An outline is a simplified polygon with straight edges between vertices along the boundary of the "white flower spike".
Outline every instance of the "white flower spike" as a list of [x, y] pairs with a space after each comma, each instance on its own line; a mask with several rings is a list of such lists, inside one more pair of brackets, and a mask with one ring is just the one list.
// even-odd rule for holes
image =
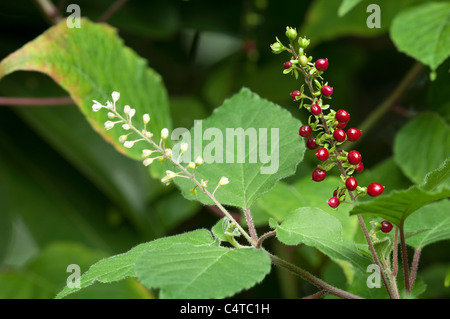
[[120, 97], [120, 93], [116, 91], [112, 92], [112, 98], [114, 103], [117, 102]]

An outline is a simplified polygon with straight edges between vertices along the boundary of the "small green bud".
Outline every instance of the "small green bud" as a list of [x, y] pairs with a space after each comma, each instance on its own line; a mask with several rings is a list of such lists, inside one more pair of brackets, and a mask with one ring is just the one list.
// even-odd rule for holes
[[299, 60], [300, 66], [301, 64], [304, 68], [306, 66], [308, 62], [308, 58], [304, 55], [303, 55], [301, 56], [300, 56]]
[[295, 28], [290, 27], [286, 27], [286, 35], [287, 37], [290, 41], [294, 41], [297, 37], [297, 32]]
[[286, 47], [276, 38], [277, 40], [278, 41], [270, 45], [271, 48], [273, 53], [278, 54], [279, 54], [286, 50]]
[[305, 38], [301, 38], [301, 36], [298, 40], [298, 42], [299, 46], [303, 49], [306, 49], [310, 43], [310, 40]]

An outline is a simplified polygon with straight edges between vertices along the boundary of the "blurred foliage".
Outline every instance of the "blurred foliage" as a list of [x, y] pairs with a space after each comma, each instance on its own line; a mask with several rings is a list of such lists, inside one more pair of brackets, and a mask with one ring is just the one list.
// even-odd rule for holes
[[[85, 267], [106, 256], [126, 251], [141, 242], [202, 227], [210, 228], [219, 220], [213, 211], [183, 198], [177, 189], [162, 187], [158, 180], [152, 179], [142, 165], [118, 153], [96, 133], [74, 106], [36, 107], [1, 107], [0, 115], [0, 298], [51, 298], [65, 285], [67, 263], [77, 263]], [[173, 127], [191, 127], [194, 120], [205, 118], [227, 98], [245, 86], [261, 96], [286, 108], [301, 121], [306, 121], [306, 112], [299, 112], [288, 93], [298, 88], [293, 78], [283, 75], [280, 57], [271, 53], [269, 46], [288, 24], [312, 40], [309, 52], [314, 58], [327, 57], [331, 63], [325, 77], [335, 89], [331, 105], [336, 108], [345, 108], [352, 114], [351, 125], [357, 127], [394, 89], [415, 61], [397, 50], [389, 36], [390, 23], [399, 12], [424, 1], [379, 1], [382, 17], [382, 29], [368, 29], [365, 23], [367, 16], [365, 1], [348, 1], [346, 12], [339, 17], [340, 0], [289, 1], [249, 0], [234, 1], [178, 0], [134, 0], [128, 2], [107, 21], [118, 30], [120, 38], [161, 75], [169, 95]], [[406, 188], [412, 184], [392, 160], [394, 137], [411, 119], [425, 111], [434, 112], [448, 128], [450, 115], [449, 82], [449, 60], [436, 69], [437, 80], [429, 82], [429, 69], [419, 75], [395, 104], [370, 130], [364, 132], [364, 143], [357, 144], [369, 176], [380, 176], [386, 184], [392, 183], [393, 188]], [[0, 2], [0, 60], [46, 31], [50, 25], [37, 6], [22, 1]], [[423, 250], [419, 274], [427, 288], [425, 298], [450, 298], [450, 289], [444, 283], [450, 261], [448, 241], [433, 244]], [[343, 271], [315, 249], [285, 247], [268, 238], [266, 245], [287, 259], [339, 286], [345, 281]], [[17, 72], [0, 80], [0, 96], [43, 97], [68, 95], [47, 76], [30, 72]], [[313, 286], [275, 268], [263, 283], [236, 296], [242, 298], [287, 298], [307, 295], [315, 292]], [[78, 298], [122, 298], [127, 288], [130, 297], [152, 297], [135, 282], [125, 282], [126, 287], [108, 290], [108, 296], [101, 287]], [[95, 21], [115, 2], [110, 0], [88, 1], [78, 1], [83, 16]], [[299, 187], [316, 163], [313, 155], [307, 152], [297, 174], [283, 182]], [[66, 1], [55, 2], [65, 17]], [[45, 278], [42, 285], [31, 282], [29, 278]]]

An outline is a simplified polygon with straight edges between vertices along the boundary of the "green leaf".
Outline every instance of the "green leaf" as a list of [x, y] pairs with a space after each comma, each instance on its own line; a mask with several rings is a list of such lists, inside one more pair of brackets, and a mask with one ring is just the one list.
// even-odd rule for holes
[[[278, 239], [287, 245], [297, 245], [301, 243], [318, 249], [325, 254], [338, 263], [349, 262], [362, 272], [366, 272], [366, 267], [370, 264], [370, 260], [364, 256], [360, 254], [354, 243], [343, 239], [342, 228], [341, 223], [334, 217], [318, 208], [304, 207], [293, 211], [276, 229]], [[346, 273], [348, 279], [353, 278], [353, 274]]]
[[131, 277], [136, 277], [134, 269], [136, 258], [145, 251], [152, 250], [164, 249], [178, 243], [189, 243], [193, 245], [210, 245], [215, 243], [208, 230], [202, 229], [174, 236], [161, 238], [150, 242], [138, 245], [125, 253], [113, 256], [99, 261], [90, 267], [88, 271], [81, 276], [81, 288], [73, 288], [65, 287], [55, 298], [62, 298], [83, 288], [90, 286], [96, 282], [107, 283], [116, 281]]
[[339, 17], [343, 17], [345, 15], [361, 2], [364, 0], [342, 0], [341, 4], [338, 10], [338, 13]]
[[416, 249], [421, 248], [436, 242], [450, 239], [450, 200], [445, 200], [430, 204], [418, 210], [405, 221], [405, 230], [408, 232], [416, 232], [418, 233], [406, 239], [406, 243]]
[[[191, 146], [184, 155], [188, 156], [184, 163], [191, 161], [201, 154], [206, 163], [197, 168], [195, 175], [198, 180], [208, 180], [208, 190], [212, 192], [223, 175], [229, 179], [229, 184], [219, 188], [215, 194], [216, 198], [223, 204], [245, 208], [249, 208], [262, 194], [268, 191], [281, 179], [294, 173], [297, 165], [303, 158], [305, 147], [300, 138], [296, 133], [300, 124], [298, 120], [294, 119], [289, 112], [274, 104], [261, 98], [247, 89], [242, 89], [239, 93], [224, 102], [222, 106], [216, 109], [210, 117], [194, 126], [187, 135], [186, 131], [180, 139]], [[209, 205], [214, 203], [199, 190], [197, 195], [192, 195], [189, 191], [194, 185], [189, 179], [178, 178], [174, 180], [181, 189], [186, 198], [198, 200], [203, 203]], [[210, 132], [212, 136], [204, 138]]]
[[423, 184], [419, 186], [415, 185], [405, 190], [399, 190], [393, 191], [387, 195], [383, 195], [371, 200], [363, 202], [356, 202], [354, 207], [350, 213], [351, 215], [364, 214], [368, 214], [384, 218], [398, 226], [402, 226], [407, 217], [420, 208], [435, 201], [441, 200], [450, 196], [450, 189], [448, 186], [448, 179], [444, 180], [439, 177], [449, 175], [450, 167], [448, 159], [437, 169], [428, 174]]
[[[90, 249], [78, 243], [68, 242], [55, 242], [48, 246], [32, 261], [20, 269], [12, 268], [7, 271], [0, 273], [0, 298], [5, 299], [31, 299], [42, 298], [49, 299], [53, 298], [61, 286], [65, 285], [69, 276], [75, 274], [73, 270], [68, 271], [68, 265], [78, 265], [81, 270], [86, 269], [95, 261], [106, 256], [103, 252]], [[98, 285], [96, 288], [92, 287], [73, 295], [73, 298], [121, 299], [126, 298], [147, 298], [151, 297], [136, 280], [131, 278], [126, 280], [108, 285]]]
[[119, 126], [108, 131], [104, 130], [103, 123], [107, 120], [106, 111], [92, 112], [93, 99], [105, 104], [111, 98], [111, 92], [116, 91], [120, 92], [122, 97], [118, 105], [119, 110], [125, 103], [136, 109], [136, 119], [141, 119], [144, 113], [150, 113], [152, 121], [150, 127], [157, 136], [163, 127], [170, 128], [171, 124], [168, 108], [168, 100], [166, 91], [160, 76], [154, 71], [147, 67], [147, 62], [129, 48], [124, 46], [123, 42], [117, 35], [117, 31], [108, 25], [93, 23], [86, 19], [81, 19], [82, 28], [69, 28], [64, 20], [4, 59], [0, 64], [0, 78], [17, 70], [35, 71], [47, 74], [65, 90], [69, 93], [96, 131], [115, 146], [117, 150], [135, 159], [141, 159], [141, 145], [126, 150], [118, 141], [118, 137], [124, 133], [123, 129]]
[[390, 32], [391, 38], [399, 50], [427, 65], [434, 71], [450, 54], [450, 2], [429, 2], [406, 10], [402, 12], [394, 19]]
[[356, 231], [357, 221], [355, 218], [349, 218], [350, 205], [340, 205], [338, 209], [330, 208], [327, 201], [334, 189], [343, 184], [338, 177], [330, 176], [323, 181], [319, 183], [312, 181], [310, 175], [291, 185], [280, 182], [270, 191], [262, 196], [258, 201], [257, 206], [263, 210], [268, 217], [274, 217], [277, 221], [281, 222], [294, 210], [301, 207], [317, 207], [335, 217], [341, 222], [344, 232], [344, 239], [351, 239]]
[[146, 251], [139, 256], [136, 262], [135, 271], [141, 283], [149, 289], [160, 288], [160, 298], [177, 299], [223, 298], [229, 297], [244, 289], [248, 289], [264, 279], [270, 271], [271, 262], [269, 257], [264, 251], [252, 248], [233, 249], [208, 245], [196, 246], [188, 244], [178, 244], [164, 250]]
[[405, 175], [417, 184], [421, 184], [427, 173], [439, 167], [446, 159], [450, 157], [450, 127], [440, 116], [435, 113], [424, 113], [407, 123], [398, 133], [394, 142], [394, 158], [397, 164], [403, 171]]

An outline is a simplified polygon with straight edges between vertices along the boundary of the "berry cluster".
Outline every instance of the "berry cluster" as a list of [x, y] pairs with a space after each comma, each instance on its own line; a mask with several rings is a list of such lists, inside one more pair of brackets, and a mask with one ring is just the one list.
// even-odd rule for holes
[[310, 150], [314, 150], [317, 158], [320, 162], [312, 173], [312, 180], [316, 182], [324, 181], [328, 173], [335, 165], [339, 168], [343, 185], [338, 187], [328, 201], [330, 207], [336, 208], [345, 200], [347, 192], [353, 201], [359, 196], [368, 195], [374, 197], [381, 195], [385, 187], [378, 183], [371, 183], [366, 187], [359, 186], [357, 181], [353, 174], [363, 171], [364, 167], [361, 154], [356, 150], [346, 151], [338, 148], [346, 141], [355, 142], [361, 138], [361, 130], [351, 127], [345, 130], [350, 120], [350, 113], [343, 109], [336, 110], [330, 109], [330, 105], [326, 104], [326, 100], [331, 98], [333, 91], [333, 87], [323, 80], [322, 75], [328, 68], [329, 64], [328, 59], [322, 58], [312, 62], [312, 56], [307, 56], [305, 51], [310, 41], [304, 38], [298, 37], [295, 29], [287, 26], [286, 35], [290, 42], [289, 46], [284, 46], [277, 38], [277, 42], [271, 45], [272, 51], [277, 54], [286, 51], [291, 54], [291, 59], [283, 64], [285, 74], [291, 73], [297, 77], [302, 74], [311, 95], [305, 94], [304, 85], [299, 89], [290, 93], [292, 100], [300, 103], [300, 108], [304, 108], [311, 113], [307, 124], [300, 127], [298, 134], [306, 140], [306, 147]]

